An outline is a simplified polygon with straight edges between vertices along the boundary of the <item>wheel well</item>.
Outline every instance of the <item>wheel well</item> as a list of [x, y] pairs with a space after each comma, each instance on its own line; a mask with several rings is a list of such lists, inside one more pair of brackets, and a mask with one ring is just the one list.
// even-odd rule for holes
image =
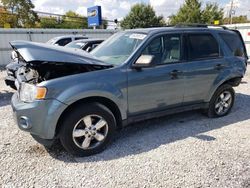
[[75, 102], [67, 107], [61, 115], [58, 121], [56, 128], [56, 136], [57, 136], [60, 130], [60, 127], [64, 118], [64, 117], [68, 116], [66, 114], [73, 110], [75, 108], [80, 105], [83, 105], [87, 103], [91, 103], [96, 102], [101, 104], [108, 108], [113, 114], [115, 116], [117, 127], [119, 130], [122, 126], [122, 118], [121, 113], [117, 105], [111, 100], [104, 97], [89, 97], [82, 99]]
[[241, 83], [242, 77], [236, 77], [232, 78], [223, 82], [223, 83], [218, 86], [219, 87], [213, 88], [215, 89], [212, 94], [213, 95], [209, 95], [209, 99], [208, 97], [207, 101], [210, 101], [214, 94], [218, 89], [219, 88], [223, 85], [227, 84], [233, 86], [231, 87], [236, 87], [237, 86]]
[[239, 85], [242, 79], [242, 77], [234, 77], [236, 78], [232, 78], [226, 81], [222, 84], [220, 85], [228, 84], [234, 86], [234, 87]]

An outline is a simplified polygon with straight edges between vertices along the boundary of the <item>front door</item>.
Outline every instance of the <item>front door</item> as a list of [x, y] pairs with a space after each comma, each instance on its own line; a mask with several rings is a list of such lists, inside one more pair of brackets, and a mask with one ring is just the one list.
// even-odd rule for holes
[[170, 34], [165, 35], [156, 37], [151, 41], [143, 51], [141, 55], [152, 55], [155, 57], [154, 62], [155, 66], [147, 68], [138, 69], [128, 68], [128, 108], [129, 106], [128, 114], [131, 116], [148, 112], [159, 111], [172, 107], [181, 106], [183, 101], [184, 89], [184, 78], [182, 74], [183, 68], [182, 70], [181, 56], [182, 58], [181, 49], [181, 39], [180, 35]]

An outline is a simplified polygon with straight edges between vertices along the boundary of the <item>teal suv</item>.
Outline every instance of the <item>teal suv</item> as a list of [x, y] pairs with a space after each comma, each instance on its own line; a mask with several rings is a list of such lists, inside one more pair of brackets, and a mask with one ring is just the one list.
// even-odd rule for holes
[[216, 26], [198, 25], [200, 26], [189, 25], [183, 26], [179, 25], [174, 27], [139, 29], [118, 32], [101, 44], [89, 54], [77, 49], [70, 49], [44, 44], [21, 41], [14, 41], [10, 43], [14, 51], [15, 63], [20, 64], [16, 73], [15, 85], [17, 91], [12, 98], [12, 106], [19, 128], [30, 133], [37, 141], [45, 145], [50, 145], [55, 139], [59, 139], [64, 148], [73, 155], [84, 156], [95, 154], [103, 150], [111, 140], [117, 130], [124, 126], [138, 121], [190, 110], [201, 109], [210, 117], [219, 117], [227, 115], [232, 108], [235, 100], [235, 93], [233, 87], [238, 86], [246, 71], [247, 61], [247, 53], [241, 36], [238, 31]]

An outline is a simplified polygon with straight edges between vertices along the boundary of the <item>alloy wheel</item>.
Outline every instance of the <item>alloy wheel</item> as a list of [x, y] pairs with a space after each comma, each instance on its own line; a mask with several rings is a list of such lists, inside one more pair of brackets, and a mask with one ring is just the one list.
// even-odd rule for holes
[[98, 115], [88, 115], [79, 120], [74, 127], [72, 134], [72, 137], [75, 144], [80, 148], [85, 150], [89, 149], [93, 149], [100, 145], [105, 139], [108, 133], [108, 124], [106, 120], [102, 117]]
[[229, 91], [225, 91], [221, 93], [218, 97], [215, 104], [215, 112], [216, 114], [221, 116], [222, 115], [226, 114], [230, 108], [232, 103], [232, 95]]

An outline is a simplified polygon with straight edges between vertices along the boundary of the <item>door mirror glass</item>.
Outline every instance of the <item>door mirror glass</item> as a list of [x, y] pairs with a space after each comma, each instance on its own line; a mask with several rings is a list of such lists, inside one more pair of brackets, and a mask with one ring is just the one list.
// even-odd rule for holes
[[148, 67], [152, 66], [152, 64], [154, 57], [153, 55], [141, 55], [133, 65], [133, 67], [138, 68]]

